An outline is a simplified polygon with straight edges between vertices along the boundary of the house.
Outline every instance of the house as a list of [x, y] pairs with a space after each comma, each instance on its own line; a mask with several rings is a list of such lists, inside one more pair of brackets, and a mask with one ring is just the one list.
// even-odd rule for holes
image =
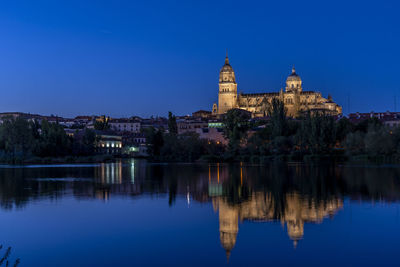
[[118, 132], [123, 132], [140, 133], [141, 125], [139, 121], [131, 119], [110, 119], [109, 121], [110, 129], [111, 129]]

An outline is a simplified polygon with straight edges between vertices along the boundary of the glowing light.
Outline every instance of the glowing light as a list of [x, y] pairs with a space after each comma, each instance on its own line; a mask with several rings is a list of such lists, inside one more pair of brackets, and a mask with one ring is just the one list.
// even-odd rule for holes
[[241, 166], [240, 173], [241, 181], [241, 185], [243, 185], [243, 170]]
[[131, 183], [134, 184], [135, 180], [135, 163], [133, 160], [131, 163]]
[[218, 185], [219, 183], [220, 178], [219, 169], [219, 163], [217, 163], [217, 173]]

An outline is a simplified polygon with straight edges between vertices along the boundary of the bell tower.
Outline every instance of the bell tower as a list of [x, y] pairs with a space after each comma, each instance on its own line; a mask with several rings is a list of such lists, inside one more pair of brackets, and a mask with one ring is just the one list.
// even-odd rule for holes
[[222, 114], [227, 112], [229, 110], [238, 107], [237, 94], [237, 85], [235, 79], [235, 75], [233, 69], [229, 63], [228, 55], [226, 54], [225, 63], [221, 69], [219, 77], [219, 83], [218, 106], [218, 114]]

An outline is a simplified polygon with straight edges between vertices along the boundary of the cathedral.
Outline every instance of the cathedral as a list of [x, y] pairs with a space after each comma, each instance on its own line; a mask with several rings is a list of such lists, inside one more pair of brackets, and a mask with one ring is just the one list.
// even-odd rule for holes
[[228, 55], [226, 56], [225, 63], [221, 69], [219, 77], [219, 83], [218, 104], [213, 104], [212, 113], [216, 115], [226, 113], [229, 109], [239, 108], [251, 112], [254, 117], [261, 117], [266, 116], [268, 108], [274, 98], [280, 99], [284, 104], [287, 111], [287, 115], [291, 117], [295, 117], [300, 115], [305, 112], [309, 111], [312, 113], [319, 112], [331, 115], [338, 115], [342, 114], [342, 108], [332, 100], [331, 95], [327, 98], [323, 98], [320, 92], [312, 91], [303, 91], [301, 78], [296, 72], [293, 66], [292, 72], [286, 80], [285, 92], [282, 88], [279, 92], [259, 93], [254, 93], [246, 94], [242, 93], [238, 94], [237, 89], [237, 85], [233, 68], [229, 63]]

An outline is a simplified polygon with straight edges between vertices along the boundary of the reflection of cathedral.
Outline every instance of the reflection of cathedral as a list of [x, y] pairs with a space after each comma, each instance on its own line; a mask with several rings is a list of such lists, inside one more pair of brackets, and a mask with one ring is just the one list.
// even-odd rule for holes
[[[39, 198], [53, 198], [70, 194], [79, 199], [98, 198], [106, 200], [116, 197], [127, 197], [136, 199], [140, 196], [156, 198], [168, 195], [168, 201], [172, 207], [174, 198], [185, 196], [198, 202], [205, 203], [212, 202], [214, 210], [218, 212], [220, 241], [228, 256], [235, 247], [239, 231], [239, 223], [244, 221], [281, 222], [295, 246], [308, 233], [304, 233], [304, 225], [308, 223], [320, 223], [327, 217], [333, 216], [343, 205], [342, 199], [347, 196], [354, 199], [391, 202], [400, 200], [400, 188], [392, 185], [398, 184], [399, 168], [348, 168], [333, 166], [311, 166], [292, 164], [285, 165], [245, 166], [234, 164], [211, 164], [207, 166], [200, 164], [196, 165], [184, 164], [150, 164], [140, 160], [133, 160], [114, 163], [101, 164], [93, 167], [69, 168], [65, 167], [55, 168], [47, 168], [45, 173], [42, 168], [0, 168], [0, 208], [7, 209], [21, 207]], [[52, 179], [36, 179], [45, 175]], [[382, 175], [386, 179], [379, 179]], [[138, 216], [146, 216], [145, 213]], [[214, 229], [216, 235], [218, 229]]]
[[279, 219], [283, 225], [286, 223], [288, 234], [291, 239], [296, 247], [298, 240], [302, 239], [304, 234], [304, 223], [321, 223], [325, 217], [334, 215], [339, 209], [343, 207], [343, 203], [341, 199], [332, 199], [322, 203], [316, 203], [307, 199], [302, 198], [300, 195], [295, 193], [286, 195], [284, 203], [283, 211], [280, 213], [276, 211], [273, 198], [269, 195], [262, 192], [253, 192], [249, 200], [236, 205], [229, 204], [224, 197], [217, 197], [213, 198], [213, 205], [215, 210], [219, 209], [220, 237], [221, 244], [226, 251], [228, 259], [232, 249], [235, 245], [238, 232], [238, 228], [239, 221], [251, 220], [252, 221], [271, 221], [275, 219]]
[[[295, 190], [286, 193], [282, 192], [278, 199], [271, 194], [273, 193], [264, 190], [260, 191], [251, 190], [251, 194], [246, 197], [239, 193], [238, 197], [240, 200], [234, 203], [229, 200], [229, 192], [225, 191], [224, 185], [233, 180], [226, 168], [221, 168], [218, 163], [215, 171], [212, 176], [210, 166], [209, 169], [209, 178], [208, 191], [212, 201], [214, 211], [219, 213], [219, 223], [220, 241], [222, 246], [226, 252], [227, 259], [229, 259], [231, 252], [235, 245], [239, 228], [239, 222], [248, 221], [264, 222], [277, 220], [282, 222], [282, 226], [286, 225], [288, 236], [293, 242], [295, 248], [299, 240], [303, 239], [304, 233], [304, 223], [322, 223], [324, 218], [333, 216], [337, 211], [343, 207], [343, 202], [341, 198], [334, 196], [319, 201], [312, 197], [297, 193]], [[240, 192], [244, 192], [247, 180], [243, 171], [245, 168], [240, 166], [240, 175], [234, 190]]]
[[245, 94], [241, 93], [238, 96], [237, 85], [233, 69], [229, 63], [228, 57], [226, 57], [225, 62], [220, 72], [219, 81], [218, 106], [215, 103], [212, 110], [214, 114], [225, 114], [229, 109], [238, 108], [246, 110], [250, 112], [255, 116], [265, 116], [268, 108], [273, 98], [277, 98], [284, 102], [286, 108], [289, 116], [296, 116], [305, 111], [318, 112], [324, 112], [333, 115], [338, 115], [342, 113], [342, 108], [331, 99], [330, 95], [327, 99], [322, 97], [321, 93], [313, 91], [303, 91], [301, 78], [296, 72], [293, 66], [292, 73], [287, 77], [285, 91], [282, 89], [278, 92]]

